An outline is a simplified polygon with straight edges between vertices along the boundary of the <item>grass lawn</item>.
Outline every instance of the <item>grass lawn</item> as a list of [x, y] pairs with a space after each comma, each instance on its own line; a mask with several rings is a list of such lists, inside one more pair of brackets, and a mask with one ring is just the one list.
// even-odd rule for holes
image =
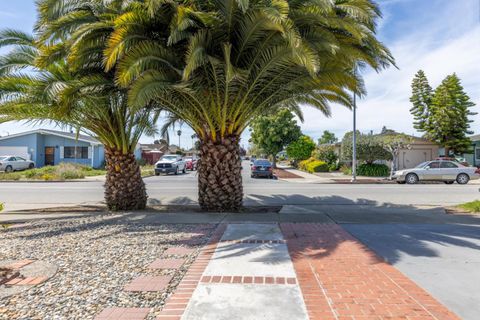
[[0, 172], [0, 180], [12, 180], [16, 181], [21, 180], [31, 180], [54, 181], [60, 181], [76, 179], [82, 179], [88, 176], [95, 176], [104, 175], [107, 171], [98, 169], [94, 169], [90, 167], [77, 164], [67, 163], [60, 163], [59, 165], [53, 166], [49, 166], [22, 171], [8, 173]]
[[480, 213], [480, 200], [476, 200], [474, 201], [462, 204], [457, 206], [457, 208], [464, 210], [471, 213]]
[[[106, 170], [102, 169], [95, 169], [91, 167], [72, 163], [60, 163], [59, 165], [53, 166], [49, 166], [22, 171], [12, 172], [10, 173], [0, 172], [0, 181], [30, 181], [28, 180], [37, 181], [61, 181], [77, 179], [81, 179], [92, 176], [103, 176], [106, 174]], [[141, 167], [141, 173], [143, 177], [154, 175], [154, 165], [146, 165]]]

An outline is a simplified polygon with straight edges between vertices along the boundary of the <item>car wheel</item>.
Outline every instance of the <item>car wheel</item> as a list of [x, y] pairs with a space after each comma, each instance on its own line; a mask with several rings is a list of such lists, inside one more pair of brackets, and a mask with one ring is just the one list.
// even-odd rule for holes
[[186, 167], [184, 167], [182, 171], [183, 174], [186, 174]]
[[255, 174], [254, 176], [252, 173], [251, 178], [255, 178]]
[[450, 185], [454, 183], [454, 181], [444, 181], [445, 184]]
[[34, 168], [34, 164], [32, 163], [28, 165], [30, 166], [27, 168], [32, 169]]
[[417, 175], [413, 173], [411, 173], [407, 175], [405, 179], [406, 181], [406, 183], [410, 184], [414, 184], [418, 183], [419, 179]]
[[177, 175], [179, 174], [179, 168], [177, 167], [174, 174]]
[[456, 180], [458, 184], [462, 184], [463, 185], [468, 183], [470, 179], [468, 175], [463, 173], [458, 175]]
[[159, 172], [155, 172], [155, 175], [158, 176], [161, 174]]
[[14, 169], [10, 166], [8, 166], [5, 168], [5, 172], [8, 173], [12, 172], [13, 170]]

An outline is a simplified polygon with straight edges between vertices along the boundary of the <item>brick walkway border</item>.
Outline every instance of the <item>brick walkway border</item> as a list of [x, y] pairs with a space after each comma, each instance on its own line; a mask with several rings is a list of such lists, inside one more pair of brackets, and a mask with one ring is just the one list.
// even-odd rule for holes
[[206, 246], [201, 249], [196, 259], [191, 265], [183, 278], [173, 293], [168, 299], [157, 319], [162, 320], [180, 320], [194, 291], [202, 278], [203, 273], [215, 251], [219, 242], [228, 225], [223, 223], [218, 225]]
[[302, 292], [310, 320], [367, 319], [406, 319], [410, 320], [439, 319], [460, 319], [412, 281], [378, 256], [372, 251], [338, 225], [334, 224], [281, 223], [281, 229], [284, 234]]

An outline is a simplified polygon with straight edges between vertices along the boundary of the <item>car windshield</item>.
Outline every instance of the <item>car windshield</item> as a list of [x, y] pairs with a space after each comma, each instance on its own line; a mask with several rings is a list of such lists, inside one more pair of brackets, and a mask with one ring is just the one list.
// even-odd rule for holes
[[175, 160], [178, 158], [175, 156], [164, 156], [163, 155], [162, 160], [173, 161], [171, 160]]
[[426, 166], [429, 162], [424, 162], [422, 163], [421, 163], [414, 168], [422, 168]]
[[2, 156], [1, 158], [0, 156], [0, 161], [4, 161], [8, 158], [6, 156]]
[[269, 166], [271, 165], [269, 161], [267, 160], [256, 160], [254, 163], [255, 166]]

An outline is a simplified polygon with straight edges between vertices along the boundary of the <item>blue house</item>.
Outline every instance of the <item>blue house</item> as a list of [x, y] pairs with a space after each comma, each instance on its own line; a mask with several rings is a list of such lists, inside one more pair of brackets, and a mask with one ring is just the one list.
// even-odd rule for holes
[[[0, 156], [5, 155], [16, 155], [31, 160], [35, 162], [36, 167], [42, 167], [48, 165], [56, 165], [62, 162], [76, 163], [91, 166], [95, 168], [101, 167], [104, 163], [104, 147], [99, 141], [89, 136], [83, 135], [78, 135], [75, 133], [44, 129], [38, 129], [36, 130], [0, 137]], [[141, 155], [140, 150], [136, 154], [137, 157]]]

